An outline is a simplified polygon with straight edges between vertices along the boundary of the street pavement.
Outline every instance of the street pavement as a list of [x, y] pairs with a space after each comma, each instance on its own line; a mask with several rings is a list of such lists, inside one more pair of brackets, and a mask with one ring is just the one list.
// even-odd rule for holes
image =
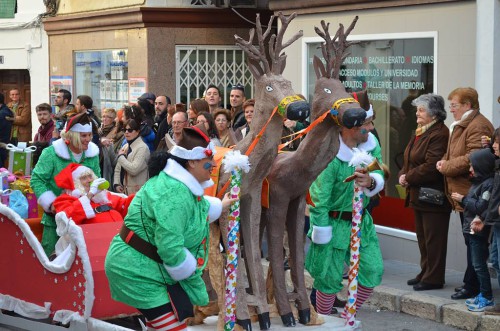
[[[462, 285], [463, 272], [451, 270], [446, 270], [446, 284], [443, 289], [418, 292], [413, 291], [411, 286], [406, 285], [406, 281], [414, 277], [419, 271], [418, 265], [392, 260], [384, 260], [385, 270], [381, 286], [377, 287], [364, 308], [359, 311], [358, 317], [362, 330], [375, 331], [430, 331], [466, 330], [483, 331], [500, 331], [500, 316], [489, 316], [482, 313], [474, 313], [467, 311], [463, 300], [451, 300], [450, 297], [454, 292], [455, 287]], [[325, 316], [325, 324], [315, 327], [298, 325], [293, 330], [306, 330], [310, 331], [325, 330], [343, 330], [343, 320], [335, 316]], [[215, 317], [207, 318], [205, 325], [188, 328], [191, 331], [202, 331], [215, 330]], [[272, 330], [290, 330], [283, 327], [278, 316], [272, 319]], [[500, 300], [500, 288], [496, 279], [492, 279], [495, 299]], [[310, 290], [312, 283], [312, 278], [306, 272], [306, 285]], [[253, 330], [259, 330], [258, 323], [254, 323]], [[13, 329], [0, 327], [0, 331]], [[128, 325], [134, 329], [141, 330], [134, 326]], [[267, 262], [263, 259], [265, 270]], [[345, 292], [339, 295], [345, 298]]]

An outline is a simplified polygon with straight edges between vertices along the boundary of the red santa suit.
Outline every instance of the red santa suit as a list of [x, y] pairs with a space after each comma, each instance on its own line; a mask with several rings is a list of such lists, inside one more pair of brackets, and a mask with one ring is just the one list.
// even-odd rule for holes
[[86, 224], [112, 222], [123, 222], [123, 219], [127, 213], [129, 204], [135, 195], [129, 195], [128, 197], [124, 197], [113, 194], [106, 190], [101, 191], [89, 199], [86, 194], [81, 188], [75, 188], [80, 182], [79, 178], [82, 174], [89, 173], [93, 173], [91, 169], [81, 165], [73, 163], [69, 165], [55, 177], [56, 184], [61, 188], [65, 189], [65, 193], [56, 198], [53, 205], [57, 213], [63, 211], [77, 224]]

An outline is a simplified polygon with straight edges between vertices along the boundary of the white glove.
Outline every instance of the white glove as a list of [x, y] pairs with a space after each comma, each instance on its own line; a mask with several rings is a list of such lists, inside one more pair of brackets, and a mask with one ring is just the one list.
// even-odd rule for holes
[[95, 195], [101, 192], [104, 189], [100, 189], [99, 186], [107, 182], [107, 180], [103, 178], [98, 178], [92, 182], [89, 192], [93, 194], [91, 195]]

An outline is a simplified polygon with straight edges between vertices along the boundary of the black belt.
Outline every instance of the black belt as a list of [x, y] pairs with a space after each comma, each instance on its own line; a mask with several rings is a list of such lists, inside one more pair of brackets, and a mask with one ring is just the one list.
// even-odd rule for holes
[[127, 228], [124, 223], [120, 231], [120, 236], [123, 241], [139, 252], [159, 263], [163, 263], [162, 258], [158, 255], [156, 246], [144, 240], [137, 235], [131, 230]]
[[329, 211], [328, 216], [335, 219], [339, 219], [347, 221], [352, 221], [352, 211], [346, 212], [348, 211]]
[[106, 212], [112, 210], [112, 207], [108, 205], [100, 205], [96, 207], [95, 206], [94, 210], [96, 214]]

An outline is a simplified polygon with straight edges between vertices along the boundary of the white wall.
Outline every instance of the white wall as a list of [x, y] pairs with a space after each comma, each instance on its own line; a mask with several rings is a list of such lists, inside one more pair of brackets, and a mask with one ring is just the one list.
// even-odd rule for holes
[[35, 106], [43, 102], [50, 102], [49, 93], [49, 53], [48, 38], [43, 28], [43, 24], [37, 27], [25, 29], [18, 25], [29, 22], [40, 14], [45, 12], [45, 7], [42, 0], [18, 0], [18, 12], [14, 19], [0, 19], [0, 55], [4, 55], [4, 64], [0, 64], [0, 69], [26, 69], [30, 72], [31, 88], [31, 100], [28, 101], [31, 107], [32, 113], [33, 135], [38, 129], [39, 125], [36, 115]]
[[[476, 2], [468, 1], [443, 4], [423, 5], [392, 8], [341, 12], [324, 12], [320, 14], [299, 14], [289, 25], [284, 40], [288, 39], [299, 30], [303, 30], [304, 37], [317, 37], [313, 27], [321, 27], [321, 19], [330, 23], [330, 33], [333, 35], [341, 22], [346, 28], [357, 14], [360, 18], [351, 35], [355, 40], [357, 35], [415, 32], [437, 32], [437, 83], [434, 90], [446, 99], [449, 93], [456, 87], [477, 87], [481, 96], [482, 92], [493, 94], [488, 90], [481, 90], [482, 86], [475, 85], [480, 75], [476, 76], [476, 59], [479, 55], [476, 49], [477, 11]], [[417, 263], [419, 259], [418, 247], [416, 241], [379, 233], [380, 242], [385, 258]], [[299, 40], [286, 49], [287, 64], [283, 74], [286, 78], [291, 80], [295, 90], [307, 94], [307, 87], [303, 85], [303, 71], [297, 69], [306, 65], [303, 55], [305, 45]], [[464, 271], [465, 262], [465, 247], [458, 217], [454, 213], [451, 218], [448, 243], [447, 268]], [[493, 33], [491, 28], [498, 25], [498, 16], [496, 25], [491, 21], [495, 15], [483, 12], [479, 19], [486, 16], [489, 22], [480, 22], [479, 26], [486, 24], [483, 29], [488, 29], [497, 42], [487, 50], [489, 56], [492, 56], [493, 50], [498, 48], [498, 32]], [[486, 0], [490, 9], [498, 10], [498, 0]], [[481, 107], [486, 116], [492, 120], [492, 110]], [[447, 124], [451, 123], [453, 117], [448, 115]], [[497, 72], [489, 65], [491, 75]], [[500, 62], [496, 56], [496, 67]], [[498, 90], [493, 93], [500, 94]]]

